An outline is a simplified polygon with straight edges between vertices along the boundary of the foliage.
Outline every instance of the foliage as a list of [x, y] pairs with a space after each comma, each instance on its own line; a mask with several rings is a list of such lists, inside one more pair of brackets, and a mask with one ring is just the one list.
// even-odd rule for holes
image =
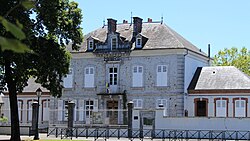
[[241, 47], [243, 48], [239, 49], [235, 47], [230, 48], [232, 49], [225, 48], [224, 50], [220, 50], [214, 57], [213, 65], [218, 66], [234, 66], [241, 70], [242, 71], [250, 76], [250, 50], [249, 50], [245, 47]]
[[9, 92], [11, 115], [11, 140], [20, 140], [19, 122], [18, 118], [17, 97], [17, 92], [21, 92], [26, 85], [29, 78], [32, 77], [36, 78], [36, 82], [41, 84], [44, 87], [48, 89], [53, 96], [60, 97], [62, 92], [62, 86], [61, 84], [63, 76], [68, 73], [69, 63], [70, 58], [69, 54], [66, 50], [66, 44], [71, 43], [73, 49], [78, 49], [80, 47], [76, 45], [82, 43], [82, 30], [80, 26], [82, 15], [77, 3], [67, 0], [21, 0], [0, 0], [0, 59], [0, 64], [1, 76], [0, 78], [1, 86], [7, 86]]
[[0, 117], [0, 122], [5, 123], [9, 122], [8, 121], [8, 118], [4, 116], [5, 117]]

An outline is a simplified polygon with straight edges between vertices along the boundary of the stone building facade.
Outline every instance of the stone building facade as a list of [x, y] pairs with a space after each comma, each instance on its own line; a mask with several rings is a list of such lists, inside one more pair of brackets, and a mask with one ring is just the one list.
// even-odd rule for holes
[[133, 23], [129, 23], [125, 22], [121, 24], [116, 24], [116, 20], [112, 19], [108, 19], [108, 25], [100, 28], [86, 35], [79, 51], [70, 50], [72, 55], [70, 73], [64, 79], [64, 85], [63, 94], [60, 99], [52, 99], [51, 110], [54, 111], [51, 115], [51, 124], [65, 123], [67, 116], [67, 104], [70, 100], [75, 102], [75, 119], [76, 123], [95, 124], [93, 123], [106, 124], [124, 124], [126, 116], [125, 114], [127, 101], [134, 101], [134, 108], [145, 110], [161, 108], [163, 107], [165, 116], [184, 116], [184, 100], [187, 88], [197, 67], [207, 66], [209, 63], [209, 59], [204, 52], [200, 50], [162, 22], [153, 22], [150, 20], [147, 22], [142, 22], [142, 19], [138, 17], [133, 17]]

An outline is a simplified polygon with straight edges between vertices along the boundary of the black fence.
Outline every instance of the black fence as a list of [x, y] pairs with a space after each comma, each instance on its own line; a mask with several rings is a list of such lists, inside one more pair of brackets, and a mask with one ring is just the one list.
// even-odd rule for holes
[[[143, 140], [144, 138], [157, 139], [163, 139], [161, 140], [170, 139], [199, 139], [197, 140], [203, 139], [216, 140], [214, 139], [225, 140], [250, 140], [250, 131], [233, 131], [225, 130], [227, 131], [211, 130], [174, 130], [166, 129], [162, 130], [162, 129], [157, 130], [147, 129], [132, 129], [132, 137], [130, 137], [131, 140], [135, 139], [135, 138]], [[114, 137], [118, 139], [123, 138], [128, 138], [128, 129], [122, 128], [113, 128], [107, 127], [97, 128], [85, 127], [73, 128], [69, 129], [69, 128], [52, 127], [48, 129], [47, 137], [53, 135], [62, 139], [64, 138], [83, 137], [93, 137], [96, 139], [101, 138], [106, 139], [104, 140], [111, 138], [109, 137]]]

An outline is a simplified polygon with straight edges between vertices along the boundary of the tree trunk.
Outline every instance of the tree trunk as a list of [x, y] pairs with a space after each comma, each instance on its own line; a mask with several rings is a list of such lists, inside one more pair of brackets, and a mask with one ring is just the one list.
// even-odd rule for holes
[[8, 89], [9, 93], [10, 106], [11, 116], [11, 136], [10, 140], [13, 141], [20, 141], [20, 131], [19, 122], [18, 109], [17, 94], [16, 89], [16, 85], [15, 81], [12, 76], [13, 76], [11, 68], [11, 64], [7, 57], [6, 59], [5, 57], [5, 75]]

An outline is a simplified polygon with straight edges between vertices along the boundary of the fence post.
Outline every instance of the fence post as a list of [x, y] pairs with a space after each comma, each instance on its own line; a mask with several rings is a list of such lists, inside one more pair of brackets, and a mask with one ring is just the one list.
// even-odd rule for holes
[[39, 121], [37, 121], [38, 107], [38, 101], [37, 103], [36, 101], [32, 103], [32, 123], [30, 135], [34, 135], [35, 133], [36, 127], [36, 123]]
[[127, 121], [128, 125], [128, 138], [131, 139], [132, 137], [132, 123], [133, 117], [132, 119], [133, 113], [133, 102], [131, 101], [127, 104], [128, 106], [128, 123]]
[[72, 101], [71, 100], [68, 104], [68, 126], [67, 135], [72, 137], [73, 133], [72, 134], [73, 130], [73, 126], [74, 116], [74, 111], [75, 103]]

